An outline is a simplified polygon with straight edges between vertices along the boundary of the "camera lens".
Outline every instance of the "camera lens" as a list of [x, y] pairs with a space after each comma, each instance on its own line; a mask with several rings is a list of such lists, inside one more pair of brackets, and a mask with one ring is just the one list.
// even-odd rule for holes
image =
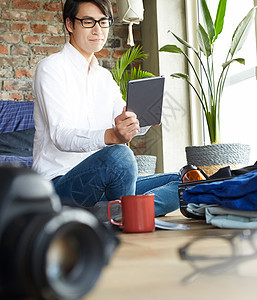
[[[96, 218], [86, 211], [75, 209], [69, 209], [58, 214], [24, 215], [9, 226], [5, 234], [6, 239], [4, 241], [5, 247], [2, 247], [1, 255], [5, 257], [3, 268], [8, 292], [14, 294], [14, 296], [29, 296], [38, 299], [42, 299], [53, 300], [57, 299], [68, 300], [79, 299], [85, 295], [95, 284], [100, 275], [102, 269], [105, 264], [104, 250], [102, 240], [103, 230]], [[16, 290], [12, 287], [16, 286]]]
[[104, 252], [102, 243], [100, 237], [102, 232], [99, 232], [98, 224], [95, 219], [91, 219], [91, 215], [84, 211], [77, 211], [74, 209], [65, 211], [49, 220], [43, 228], [37, 238], [33, 246], [33, 252], [32, 259], [30, 263], [32, 267], [32, 276], [39, 291], [43, 294], [45, 299], [79, 299], [89, 291], [95, 284], [99, 276], [104, 265]]
[[81, 298], [93, 288], [100, 275], [103, 267], [108, 263], [111, 256], [118, 244], [118, 239], [91, 213], [83, 209], [62, 206], [59, 198], [55, 193], [53, 185], [31, 170], [11, 167], [0, 169], [0, 179], [1, 184], [0, 195], [0, 300], [19, 299], [68, 300], [76, 300]]
[[47, 253], [46, 264], [46, 271], [48, 278], [54, 281], [60, 280], [60, 281], [68, 279], [75, 267], [79, 261], [82, 254], [81, 255], [80, 241], [74, 235], [72, 232], [68, 232], [59, 237], [54, 238], [49, 248]]

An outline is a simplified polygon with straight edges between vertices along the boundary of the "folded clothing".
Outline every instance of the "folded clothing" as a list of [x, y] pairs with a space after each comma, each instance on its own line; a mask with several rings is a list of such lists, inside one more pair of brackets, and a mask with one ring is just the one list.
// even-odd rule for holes
[[190, 188], [186, 189], [183, 194], [183, 199], [189, 203], [202, 204], [215, 204], [222, 207], [239, 210], [253, 211], [257, 211], [257, 169], [248, 173], [226, 180], [200, 184]]
[[213, 207], [207, 207], [205, 208], [205, 212], [206, 222], [218, 227], [222, 228], [245, 229], [257, 229], [257, 212], [249, 211], [234, 210], [220, 207], [216, 207], [212, 206]]
[[236, 210], [220, 207], [216, 205], [207, 205], [203, 204], [199, 205], [193, 204], [188, 204], [187, 210], [192, 213], [196, 214], [200, 216], [205, 216], [206, 222], [220, 228], [244, 229], [257, 229], [257, 212], [253, 211], [248, 211]]

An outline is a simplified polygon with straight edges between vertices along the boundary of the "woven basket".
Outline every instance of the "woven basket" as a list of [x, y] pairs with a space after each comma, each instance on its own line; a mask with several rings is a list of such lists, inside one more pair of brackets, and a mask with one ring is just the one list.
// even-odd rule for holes
[[148, 155], [136, 155], [135, 157], [137, 162], [138, 168], [138, 175], [151, 175], [155, 173], [157, 157], [156, 156]]
[[196, 146], [186, 147], [186, 153], [187, 163], [201, 168], [209, 177], [215, 173], [221, 168], [229, 165], [231, 169], [236, 169], [241, 168], [245, 166], [249, 163], [250, 147], [249, 145], [237, 143], [230, 144], [217, 144], [202, 146]]

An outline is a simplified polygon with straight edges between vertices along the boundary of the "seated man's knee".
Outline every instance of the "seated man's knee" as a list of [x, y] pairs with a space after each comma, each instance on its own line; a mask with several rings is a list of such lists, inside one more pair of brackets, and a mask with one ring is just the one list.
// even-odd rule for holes
[[128, 146], [124, 145], [112, 145], [114, 146], [110, 146], [109, 151], [110, 149], [110, 159], [111, 159], [110, 163], [112, 163], [114, 168], [119, 168], [119, 170], [122, 170], [130, 175], [134, 177], [137, 177], [138, 171], [136, 160], [133, 152]]

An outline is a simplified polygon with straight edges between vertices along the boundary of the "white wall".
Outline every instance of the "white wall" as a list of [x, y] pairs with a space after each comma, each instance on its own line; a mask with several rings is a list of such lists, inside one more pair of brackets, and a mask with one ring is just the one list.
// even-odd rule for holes
[[180, 79], [171, 79], [170, 74], [176, 72], [187, 72], [186, 62], [181, 55], [160, 52], [157, 50], [166, 44], [173, 44], [177, 42], [167, 30], [171, 30], [186, 40], [186, 21], [184, 1], [178, 0], [144, 0], [145, 14], [145, 19], [142, 25], [142, 38], [144, 50], [150, 54], [150, 58], [147, 61], [147, 67], [152, 66], [154, 71], [158, 71], [160, 75], [164, 75], [166, 79], [165, 88], [163, 119], [162, 120], [162, 143], [159, 141], [159, 149], [161, 148], [163, 163], [163, 172], [177, 171], [186, 164], [185, 151], [185, 146], [191, 145], [188, 85]]

